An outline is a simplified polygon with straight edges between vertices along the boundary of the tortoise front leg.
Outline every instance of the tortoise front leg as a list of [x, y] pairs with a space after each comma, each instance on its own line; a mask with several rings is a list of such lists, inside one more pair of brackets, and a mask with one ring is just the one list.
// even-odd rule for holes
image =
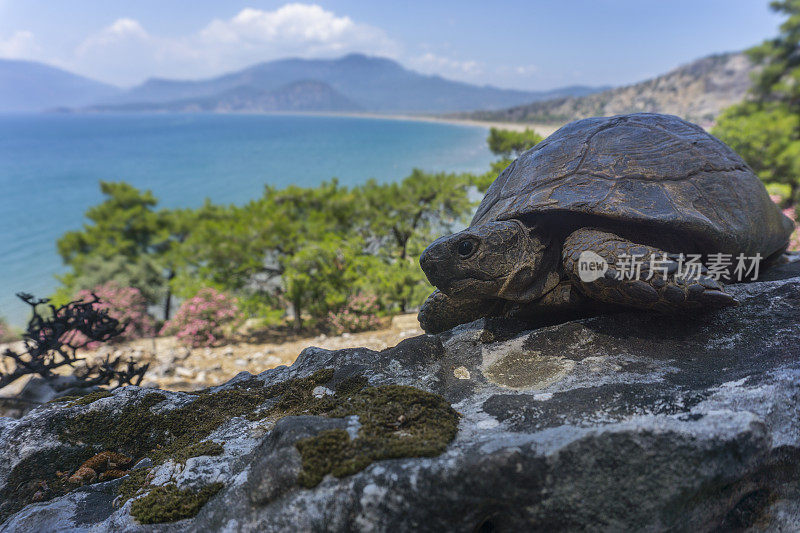
[[503, 316], [525, 321], [536, 327], [542, 327], [578, 319], [621, 310], [622, 308], [590, 298], [577, 289], [571, 281], [567, 280], [560, 282], [555, 288], [534, 302], [519, 304], [507, 304]]
[[481, 299], [466, 299], [450, 298], [439, 290], [435, 290], [422, 305], [418, 315], [418, 319], [423, 330], [429, 334], [436, 334], [461, 324], [468, 323], [483, 317], [498, 313], [502, 307], [502, 303], [498, 301]]
[[[677, 276], [678, 264], [667, 253], [668, 261], [661, 265], [661, 271], [651, 273], [646, 265], [650, 257], [663, 258], [666, 252], [653, 247], [635, 243], [608, 232], [590, 228], [582, 228], [572, 233], [565, 241], [562, 251], [562, 261], [567, 274], [578, 289], [591, 298], [602, 302], [636, 308], [672, 312], [689, 309], [719, 308], [738, 304], [736, 300], [725, 292], [721, 284], [707, 275], [704, 266], [697, 278], [685, 280]], [[593, 252], [608, 264], [608, 269], [602, 277], [593, 281], [582, 281], [579, 271], [579, 258], [583, 252]], [[625, 256], [629, 257], [638, 256], [643, 263], [639, 276], [632, 279], [620, 279], [617, 267]]]

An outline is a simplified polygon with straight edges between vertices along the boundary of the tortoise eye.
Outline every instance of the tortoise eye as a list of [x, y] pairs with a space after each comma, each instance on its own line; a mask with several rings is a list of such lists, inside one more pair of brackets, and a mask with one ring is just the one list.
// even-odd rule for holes
[[457, 252], [462, 258], [466, 258], [472, 254], [476, 247], [474, 242], [469, 239], [465, 239], [460, 242], [457, 246]]

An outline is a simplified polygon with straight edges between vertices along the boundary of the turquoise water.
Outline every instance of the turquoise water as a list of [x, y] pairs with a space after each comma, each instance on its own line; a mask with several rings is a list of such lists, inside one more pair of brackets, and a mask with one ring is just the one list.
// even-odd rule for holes
[[217, 203], [242, 203], [261, 194], [265, 184], [312, 186], [336, 176], [345, 185], [359, 184], [372, 177], [380, 181], [400, 180], [416, 167], [433, 171], [485, 171], [492, 158], [485, 141], [486, 132], [483, 128], [434, 123], [361, 118], [273, 115], [6, 115], [0, 118], [0, 314], [17, 326], [25, 322], [27, 309], [13, 295], [21, 290], [41, 296], [50, 295], [57, 285], [54, 275], [64, 271], [55, 247], [56, 239], [66, 231], [82, 227], [84, 210], [101, 201], [98, 180], [124, 180], [139, 188], [152, 190], [164, 207], [191, 207], [201, 205], [206, 197]]

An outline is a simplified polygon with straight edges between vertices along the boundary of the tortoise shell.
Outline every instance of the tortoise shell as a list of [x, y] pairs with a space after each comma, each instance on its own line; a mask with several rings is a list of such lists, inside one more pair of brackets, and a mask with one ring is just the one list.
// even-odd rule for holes
[[546, 219], [561, 222], [590, 220], [594, 224], [628, 228], [630, 233], [642, 232], [650, 236], [669, 235], [671, 242], [681, 244], [681, 251], [693, 253], [742, 253], [766, 257], [785, 248], [794, 225], [771, 200], [763, 184], [750, 168], [733, 150], [698, 126], [671, 115], [642, 113], [636, 114], [578, 120], [563, 127], [522, 155], [503, 171], [488, 190], [473, 219], [472, 226], [496, 220], [518, 219], [525, 220]]

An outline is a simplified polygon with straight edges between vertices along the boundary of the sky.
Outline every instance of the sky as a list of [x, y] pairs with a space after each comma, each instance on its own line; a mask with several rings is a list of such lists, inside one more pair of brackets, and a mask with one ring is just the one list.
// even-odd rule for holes
[[0, 0], [0, 57], [40, 61], [119, 86], [133, 86], [150, 77], [196, 79], [233, 71], [254, 63], [287, 57], [331, 58], [354, 52], [391, 58], [414, 70], [477, 84], [539, 91], [569, 85], [622, 85], [653, 77], [694, 59], [714, 53], [742, 50], [776, 34], [781, 19], [769, 10], [767, 0], [500, 0], [421, 1], [341, 0], [315, 2], [176, 0]]

